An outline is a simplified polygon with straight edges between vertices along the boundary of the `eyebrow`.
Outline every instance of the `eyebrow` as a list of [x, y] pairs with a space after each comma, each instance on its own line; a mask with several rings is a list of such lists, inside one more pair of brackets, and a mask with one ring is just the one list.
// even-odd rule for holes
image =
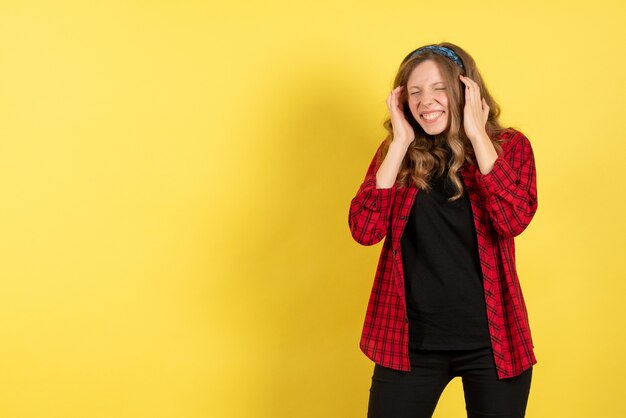
[[[445, 82], [441, 81], [443, 82], [436, 82], [431, 84], [431, 86], [434, 86], [438, 84], [445, 84]], [[417, 86], [410, 86], [407, 88], [420, 88]]]

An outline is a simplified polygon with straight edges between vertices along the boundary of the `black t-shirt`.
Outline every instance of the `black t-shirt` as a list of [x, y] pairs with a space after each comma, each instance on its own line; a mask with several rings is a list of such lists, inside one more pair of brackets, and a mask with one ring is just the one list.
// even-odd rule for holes
[[409, 347], [416, 349], [472, 349], [490, 346], [482, 277], [478, 255], [477, 240], [470, 201], [466, 192], [460, 199], [450, 202], [446, 200], [455, 193], [454, 185], [448, 180], [446, 171], [441, 177], [432, 177], [429, 191], [420, 190], [416, 197], [401, 240], [409, 327]]

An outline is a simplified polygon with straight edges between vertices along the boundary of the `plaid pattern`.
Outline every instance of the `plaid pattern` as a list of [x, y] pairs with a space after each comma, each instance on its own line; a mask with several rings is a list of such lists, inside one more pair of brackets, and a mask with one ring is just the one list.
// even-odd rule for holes
[[[526, 309], [515, 266], [514, 238], [526, 228], [537, 209], [537, 198], [535, 164], [530, 142], [522, 133], [510, 128], [498, 136], [502, 142], [503, 154], [497, 158], [491, 172], [483, 176], [475, 165], [464, 165], [460, 173], [470, 199], [477, 235], [479, 255], [482, 270], [489, 331], [498, 375], [500, 379], [516, 376], [536, 363]], [[376, 189], [377, 157], [373, 158], [364, 180], [351, 202], [349, 214], [349, 228], [354, 239], [362, 245], [374, 245], [385, 237], [367, 309], [359, 347], [367, 357], [380, 365], [402, 371], [410, 371], [408, 348], [408, 326], [400, 239], [418, 190], [415, 186]]]

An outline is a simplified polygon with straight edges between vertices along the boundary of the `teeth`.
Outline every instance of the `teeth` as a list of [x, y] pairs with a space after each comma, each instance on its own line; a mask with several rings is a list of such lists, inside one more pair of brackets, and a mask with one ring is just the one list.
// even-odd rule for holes
[[426, 120], [433, 120], [439, 117], [443, 112], [434, 112], [436, 113], [431, 113], [422, 115], [422, 117]]

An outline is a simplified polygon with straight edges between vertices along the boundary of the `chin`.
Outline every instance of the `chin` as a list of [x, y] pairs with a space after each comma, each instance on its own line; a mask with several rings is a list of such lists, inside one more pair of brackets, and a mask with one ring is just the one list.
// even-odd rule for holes
[[445, 129], [424, 129], [422, 126], [423, 131], [428, 135], [433, 136], [439, 135], [445, 132], [447, 130]]
[[431, 136], [444, 135], [449, 131], [449, 126], [441, 127], [425, 127], [420, 124], [420, 126], [422, 129], [426, 134]]

